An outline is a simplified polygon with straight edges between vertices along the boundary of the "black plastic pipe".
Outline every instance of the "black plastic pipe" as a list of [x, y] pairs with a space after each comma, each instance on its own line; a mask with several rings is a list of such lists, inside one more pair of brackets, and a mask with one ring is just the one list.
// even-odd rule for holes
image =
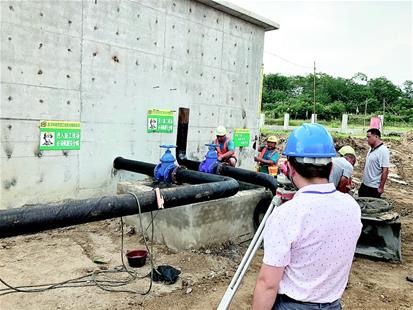
[[[221, 164], [217, 168], [217, 174], [233, 178], [239, 181], [256, 185], [261, 186], [268, 188], [275, 196], [278, 185], [276, 178], [268, 174], [253, 171], [229, 166]], [[185, 159], [179, 159], [178, 163], [192, 170], [198, 170], [199, 164], [201, 163]]]
[[217, 172], [221, 175], [227, 176], [243, 182], [250, 183], [256, 185], [262, 186], [268, 188], [275, 196], [278, 185], [277, 179], [272, 176], [268, 174], [248, 170], [229, 166], [221, 164], [217, 167]]
[[[277, 180], [272, 176], [267, 174], [244, 169], [220, 165], [217, 169], [217, 173], [226, 176], [233, 178], [239, 181], [261, 186], [268, 188], [274, 196], [276, 194], [276, 190], [278, 186]], [[199, 169], [200, 162], [187, 159], [186, 156], [187, 141], [189, 124], [189, 108], [179, 108], [178, 127], [177, 129], [176, 156], [178, 164], [186, 167], [191, 170], [198, 171]]]
[[[138, 206], [135, 197], [129, 194], [114, 196], [90, 199], [66, 201], [61, 203], [30, 205], [25, 207], [0, 211], [0, 238], [38, 232], [50, 229], [75, 225], [112, 218], [136, 214], [138, 213]], [[182, 186], [173, 188], [161, 189], [160, 192], [164, 200], [164, 208], [171, 208], [183, 205], [232, 196], [237, 193], [239, 185], [237, 181], [227, 178], [226, 180], [212, 183]], [[156, 196], [154, 191], [136, 194], [140, 204], [142, 213], [158, 210]]]
[[[65, 201], [60, 203], [30, 205], [14, 209], [0, 211], [0, 238], [38, 232], [50, 229], [75, 225], [135, 214], [139, 213], [137, 201], [131, 193], [122, 195], [90, 199]], [[206, 174], [181, 168], [177, 168], [174, 175], [178, 181], [184, 183], [192, 183], [197, 185], [189, 185], [159, 190], [164, 200], [164, 208], [171, 208], [183, 205], [233, 196], [239, 191], [239, 183], [235, 180], [227, 177]], [[155, 165], [146, 163], [126, 160], [117, 157], [116, 166], [129, 166], [128, 170], [153, 176], [153, 169]], [[158, 209], [155, 191], [150, 191], [136, 194], [140, 204], [142, 213], [153, 211]]]
[[155, 164], [137, 161], [126, 159], [122, 157], [118, 157], [114, 159], [113, 166], [116, 169], [121, 169], [139, 173], [143, 174], [154, 177], [154, 170], [156, 166]]
[[[183, 183], [198, 184], [207, 183], [228, 181], [233, 179], [223, 176], [212, 174], [202, 173], [202, 172], [185, 169], [184, 167], [177, 167], [173, 172], [173, 180], [178, 183]], [[119, 169], [148, 175], [153, 176], [155, 165], [144, 162], [126, 159], [121, 157], [117, 157], [114, 161], [113, 165], [115, 169]]]
[[187, 159], [185, 154], [182, 153], [182, 149], [180, 153], [179, 154], [177, 149], [177, 160], [178, 164], [183, 166], [191, 170], [195, 171], [199, 171], [200, 162], [192, 160]]

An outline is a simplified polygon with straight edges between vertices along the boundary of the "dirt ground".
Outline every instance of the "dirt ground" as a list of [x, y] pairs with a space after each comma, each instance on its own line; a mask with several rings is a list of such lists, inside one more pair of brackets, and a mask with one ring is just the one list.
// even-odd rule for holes
[[[139, 292], [145, 292], [150, 284], [149, 277], [144, 277], [150, 270], [149, 261], [144, 267], [136, 269], [140, 278], [127, 285], [127, 288], [135, 290], [138, 294], [105, 291], [96, 287], [63, 288], [34, 293], [16, 293], [0, 296], [0, 310], [33, 309], [164, 309], [214, 309], [219, 303], [246, 249], [247, 244], [236, 245], [230, 243], [203, 250], [191, 250], [173, 253], [161, 245], [154, 245], [154, 259], [156, 265], [168, 264], [182, 271], [181, 277], [175, 284], [169, 285], [154, 282], [151, 292], [143, 297]], [[113, 268], [121, 264], [120, 251], [121, 240], [119, 219], [105, 221], [49, 231], [33, 235], [10, 238], [0, 240], [0, 278], [13, 286], [31, 285], [60, 282], [87, 274], [95, 270]], [[413, 204], [410, 186], [413, 182], [413, 134], [409, 133], [399, 141], [385, 141], [391, 151], [391, 160], [394, 165], [391, 169], [391, 178], [387, 184], [384, 197], [394, 202], [395, 210], [401, 214], [402, 224], [402, 263], [381, 262], [358, 258], [354, 261], [349, 283], [342, 300], [343, 309], [413, 309], [413, 284], [405, 280], [407, 275], [413, 275]], [[252, 294], [257, 274], [260, 267], [263, 253], [259, 250], [234, 299], [230, 309], [249, 309], [252, 301]], [[356, 150], [359, 160], [356, 167], [355, 178], [359, 180], [367, 151], [366, 141], [348, 138], [336, 140], [336, 146], [351, 144]], [[143, 248], [141, 234], [125, 234], [124, 241], [124, 249]], [[108, 263], [99, 265], [93, 262], [96, 257]], [[0, 294], [4, 292], [5, 285], [0, 282]], [[114, 279], [121, 279], [123, 275], [113, 274]]]

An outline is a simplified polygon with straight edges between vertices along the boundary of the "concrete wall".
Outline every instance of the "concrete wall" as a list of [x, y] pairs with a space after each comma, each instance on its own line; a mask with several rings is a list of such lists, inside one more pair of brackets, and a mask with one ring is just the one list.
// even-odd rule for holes
[[[251, 138], [257, 133], [259, 84], [265, 29], [195, 1], [179, 0], [170, 1], [154, 0], [135, 1], [129, 0], [110, 1], [96, 0], [70, 1], [1, 1], [1, 209], [18, 207], [24, 204], [93, 196], [104, 194], [115, 194], [117, 181], [140, 177], [130, 173], [121, 172], [113, 175], [112, 161], [117, 156], [156, 163], [161, 155], [160, 143], [176, 143], [176, 114], [173, 134], [146, 134], [146, 115], [149, 108], [169, 109], [178, 111], [179, 107], [190, 108], [188, 156], [193, 159], [201, 159], [206, 150], [204, 143], [212, 140], [214, 127], [222, 123], [232, 130], [236, 127], [251, 128]], [[81, 121], [81, 151], [39, 151], [39, 120]], [[252, 150], [242, 150], [239, 163], [245, 168], [253, 167]]]

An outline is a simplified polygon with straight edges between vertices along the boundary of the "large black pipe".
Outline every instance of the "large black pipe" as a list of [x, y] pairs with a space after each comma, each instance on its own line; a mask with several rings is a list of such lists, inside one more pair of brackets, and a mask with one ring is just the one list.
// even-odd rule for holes
[[[66, 201], [61, 203], [30, 205], [20, 208], [0, 211], [0, 238], [38, 232], [50, 229], [75, 225], [112, 218], [130, 215], [138, 213], [138, 208], [136, 200], [132, 195], [128, 194], [123, 195], [81, 200]], [[237, 181], [227, 178], [226, 180], [212, 183], [182, 186], [173, 188], [161, 189], [160, 192], [164, 199], [164, 208], [171, 208], [183, 205], [215, 199], [223, 198], [231, 196], [237, 193], [239, 185]], [[140, 204], [142, 213], [158, 210], [156, 196], [154, 191], [136, 194]]]
[[[217, 170], [219, 174], [233, 178], [239, 181], [261, 186], [266, 187], [275, 195], [278, 184], [276, 178], [267, 174], [252, 171], [244, 169], [220, 165]], [[179, 108], [178, 126], [177, 130], [176, 157], [179, 164], [186, 167], [191, 170], [198, 171], [199, 169], [200, 162], [187, 159], [186, 154], [189, 120], [189, 108]]]
[[[248, 183], [261, 186], [268, 188], [275, 196], [278, 185], [276, 178], [268, 174], [253, 171], [229, 166], [220, 164], [217, 169], [217, 173], [221, 175], [230, 177], [242, 182]], [[185, 159], [181, 159], [177, 162], [189, 169], [198, 170], [199, 164], [201, 163]]]
[[[0, 238], [38, 232], [50, 229], [69, 226], [107, 219], [130, 215], [138, 213], [138, 207], [135, 197], [129, 194], [115, 196], [80, 200], [65, 201], [60, 203], [30, 205], [19, 208], [0, 211]], [[189, 185], [159, 190], [164, 200], [164, 208], [171, 208], [183, 205], [233, 196], [238, 192], [239, 185], [236, 180], [226, 177], [215, 175], [208, 175], [203, 173], [191, 171], [181, 168], [175, 170], [177, 180], [183, 183], [205, 183], [203, 184]], [[136, 194], [140, 204], [142, 213], [153, 211], [158, 209], [155, 191], [150, 191]], [[116, 165], [132, 165], [136, 170], [141, 167], [145, 174], [152, 175], [154, 165], [146, 163], [130, 161], [119, 158]]]
[[243, 182], [250, 183], [256, 185], [262, 186], [269, 189], [275, 196], [278, 185], [277, 179], [268, 174], [248, 170], [229, 166], [220, 164], [216, 171], [221, 175], [227, 176]]
[[113, 167], [116, 169], [121, 169], [139, 173], [144, 174], [149, 176], [153, 176], [156, 165], [154, 164], [143, 162], [126, 159], [121, 157], [116, 157], [113, 163]]
[[183, 166], [191, 170], [195, 171], [199, 171], [200, 162], [187, 159], [185, 154], [182, 153], [182, 152], [178, 154], [178, 150], [177, 152], [177, 160], [178, 164]]
[[[186, 169], [182, 167], [178, 167], [173, 173], [173, 178], [176, 182], [181, 183], [200, 184], [205, 183], [220, 182], [232, 180], [231, 178], [223, 176], [212, 174], [208, 174], [196, 171]], [[126, 159], [121, 157], [117, 157], [114, 161], [113, 165], [115, 169], [127, 170], [128, 171], [145, 174], [151, 176], [153, 176], [155, 165], [144, 162]]]

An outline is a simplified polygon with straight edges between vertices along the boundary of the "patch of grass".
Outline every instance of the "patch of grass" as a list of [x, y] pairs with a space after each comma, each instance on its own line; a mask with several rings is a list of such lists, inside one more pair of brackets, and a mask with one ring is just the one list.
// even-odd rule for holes
[[[267, 136], [272, 135], [284, 136], [288, 136], [291, 132], [292, 131], [278, 130], [272, 130], [268, 128], [260, 128], [260, 131], [261, 135]], [[362, 134], [354, 134], [335, 132], [330, 132], [333, 137], [336, 138], [349, 138], [349, 137], [357, 139], [366, 139], [366, 135], [364, 133]], [[382, 136], [381, 140], [386, 141], [400, 141], [402, 137], [398, 136], [388, 135], [390, 136]]]
[[[404, 124], [400, 124], [393, 126], [386, 126], [386, 122], [384, 128], [387, 133], [392, 131], [397, 132], [407, 132], [413, 129], [413, 124], [410, 128], [409, 125], [405, 123]], [[333, 120], [329, 121], [323, 120], [318, 120], [317, 122], [322, 125], [329, 128], [341, 128], [341, 120]], [[351, 123], [351, 118], [349, 118], [348, 129], [360, 129], [366, 131], [369, 129], [369, 122], [365, 122], [365, 126], [357, 120], [355, 123]], [[265, 125], [273, 125], [282, 126], [284, 121], [283, 118], [279, 118], [275, 119], [271, 118], [266, 118]], [[310, 120], [296, 119], [289, 119], [289, 126], [299, 126], [305, 123], [310, 123]]]
[[281, 130], [270, 130], [272, 129], [262, 127], [260, 130], [261, 135], [287, 135], [292, 132], [291, 131]]

